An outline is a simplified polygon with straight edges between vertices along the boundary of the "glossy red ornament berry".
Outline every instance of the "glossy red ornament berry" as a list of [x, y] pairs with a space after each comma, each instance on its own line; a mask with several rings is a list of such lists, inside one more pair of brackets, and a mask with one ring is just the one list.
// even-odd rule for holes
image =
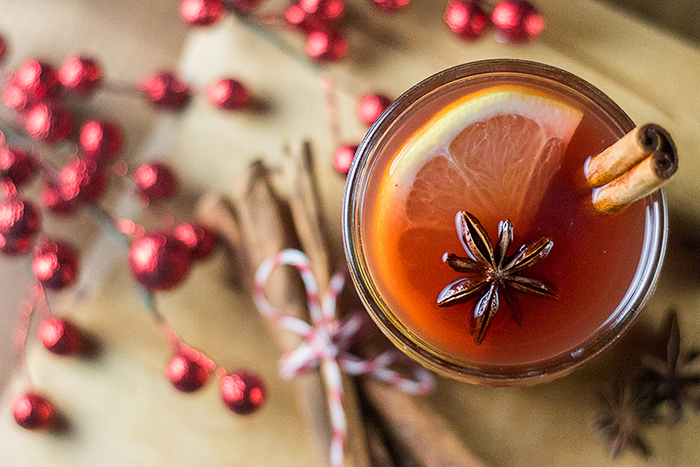
[[216, 23], [224, 16], [225, 12], [224, 4], [222, 0], [182, 0], [180, 7], [180, 11], [183, 21], [191, 25], [200, 26], [208, 26]]
[[58, 75], [54, 69], [47, 63], [30, 60], [21, 65], [17, 72], [15, 78], [16, 83], [22, 88], [28, 92], [30, 99], [37, 101], [54, 96], [58, 88]]
[[348, 51], [348, 45], [346, 40], [339, 32], [330, 30], [313, 31], [307, 38], [306, 49], [308, 56], [317, 61], [323, 61], [325, 62], [338, 60], [344, 57]]
[[165, 232], [153, 232], [135, 241], [129, 251], [129, 265], [134, 278], [143, 286], [151, 290], [166, 290], [174, 287], [184, 280], [188, 272], [190, 263], [190, 254], [187, 246], [173, 235]]
[[230, 410], [240, 415], [245, 415], [250, 414], [258, 410], [265, 403], [265, 387], [261, 377], [247, 371], [243, 371], [225, 376], [222, 380], [221, 385], [221, 391], [223, 400]]
[[333, 157], [333, 165], [339, 173], [343, 174], [347, 174], [349, 170], [355, 154], [359, 146], [353, 145], [343, 145], [337, 149]]
[[8, 78], [2, 92], [2, 98], [3, 102], [6, 106], [15, 110], [18, 112], [23, 113], [27, 111], [33, 105], [33, 101], [30, 97], [29, 93], [17, 83], [16, 79], [12, 78]]
[[237, 109], [243, 107], [248, 103], [250, 96], [245, 87], [238, 81], [234, 79], [220, 79], [210, 84], [207, 89], [207, 97], [210, 102], [219, 108], [227, 110]]
[[251, 12], [257, 8], [261, 4], [263, 0], [229, 0], [229, 4], [233, 10], [240, 14], [247, 14]]
[[8, 46], [6, 41], [4, 37], [0, 36], [0, 62], [1, 62], [7, 57], [8, 53]]
[[102, 71], [100, 65], [92, 58], [76, 56], [69, 56], [62, 64], [59, 70], [58, 75], [59, 80], [65, 89], [75, 94], [81, 95], [85, 95], [94, 91], [99, 87], [102, 77]]
[[61, 141], [67, 137], [72, 131], [72, 117], [62, 104], [56, 101], [49, 101], [35, 105], [29, 112], [25, 122], [25, 127], [28, 133], [33, 137], [48, 143], [56, 143]]
[[106, 190], [109, 179], [106, 172], [100, 169], [94, 161], [87, 159], [73, 158], [60, 172], [57, 180], [51, 180], [47, 182], [41, 193], [42, 202], [48, 209], [57, 214], [65, 214], [73, 212], [83, 203], [92, 203], [98, 200]]
[[173, 357], [168, 364], [166, 368], [166, 374], [175, 388], [183, 392], [193, 392], [206, 385], [209, 380], [209, 373], [203, 364], [187, 355], [181, 353]]
[[161, 199], [170, 197], [175, 193], [178, 184], [177, 179], [173, 171], [165, 164], [156, 162], [156, 163], [145, 164], [139, 167], [134, 173], [134, 179], [138, 187], [138, 190], [141, 195], [149, 199]]
[[411, 0], [372, 0], [375, 5], [379, 8], [383, 10], [391, 12], [394, 11], [399, 10], [405, 7], [409, 4]]
[[482, 9], [477, 1], [471, 0], [450, 0], [446, 8], [444, 15], [444, 20], [452, 31], [456, 34], [467, 39], [474, 39], [482, 36], [485, 32], [490, 21], [488, 16]]
[[87, 121], [81, 128], [79, 138], [80, 147], [82, 148], [84, 158], [93, 161], [98, 165], [111, 162], [117, 159], [123, 148], [123, 135], [120, 127], [113, 123], [108, 121]]
[[511, 42], [523, 42], [532, 39], [541, 33], [545, 26], [545, 21], [532, 4], [524, 0], [508, 0], [499, 2], [491, 13], [491, 20], [496, 27], [498, 37]]
[[56, 355], [70, 356], [79, 354], [82, 349], [83, 341], [83, 337], [80, 331], [73, 324], [66, 320], [57, 319], [52, 317], [41, 322], [38, 329], [38, 336], [45, 348]]
[[18, 186], [30, 179], [38, 162], [36, 157], [21, 148], [15, 147], [0, 148], [0, 178], [7, 179], [17, 186]]
[[163, 72], [147, 77], [141, 82], [140, 87], [147, 99], [157, 108], [169, 110], [180, 110], [188, 103], [193, 93], [189, 86], [184, 81], [172, 74], [167, 72]]
[[61, 169], [59, 176], [60, 181], [58, 187], [64, 200], [70, 200], [75, 199], [81, 202], [92, 203], [97, 201], [104, 193], [107, 187], [108, 179], [106, 172], [100, 170], [94, 162], [89, 160], [78, 158], [73, 158], [65, 167]]
[[368, 125], [370, 125], [391, 105], [392, 101], [390, 98], [382, 94], [372, 94], [366, 96], [361, 99], [358, 105], [357, 111], [359, 119]]
[[343, 16], [345, 9], [345, 0], [299, 0], [298, 3], [299, 7], [308, 14], [314, 15], [326, 20], [336, 20]]
[[72, 247], [65, 243], [61, 242], [49, 242], [44, 243], [43, 245], [35, 250], [32, 263], [32, 268], [36, 277], [44, 287], [54, 290], [60, 290], [74, 283], [78, 275], [79, 265], [78, 255]]
[[188, 222], [181, 224], [174, 229], [174, 236], [187, 245], [190, 252], [190, 259], [194, 261], [203, 259], [209, 256], [213, 251], [217, 242], [217, 237], [214, 231], [197, 223]]
[[17, 196], [17, 188], [13, 182], [7, 179], [0, 178], [0, 199], [8, 199]]
[[13, 199], [15, 200], [8, 200], [0, 204], [0, 252], [13, 254], [26, 252], [30, 245], [32, 239], [40, 227], [40, 219], [38, 211], [31, 202], [23, 200]]
[[301, 8], [298, 4], [291, 4], [285, 11], [285, 19], [288, 24], [297, 29], [308, 34], [315, 31], [328, 30], [332, 29], [331, 22], [313, 14], [308, 13]]
[[55, 413], [53, 407], [45, 397], [36, 393], [26, 393], [19, 395], [12, 400], [11, 408], [16, 422], [22, 427], [26, 429], [47, 429], [53, 427], [55, 420]]

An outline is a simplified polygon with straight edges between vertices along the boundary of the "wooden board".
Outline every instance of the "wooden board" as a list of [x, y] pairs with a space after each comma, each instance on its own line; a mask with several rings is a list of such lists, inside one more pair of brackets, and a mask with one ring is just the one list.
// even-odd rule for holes
[[[700, 48], [591, 0], [537, 1], [550, 26], [536, 43], [524, 46], [501, 45], [488, 37], [475, 43], [464, 43], [451, 36], [441, 19], [444, 0], [415, 0], [407, 12], [385, 18], [359, 0], [351, 1], [353, 22], [348, 25], [351, 59], [329, 68], [336, 84], [343, 140], [358, 142], [366, 129], [354, 117], [358, 95], [378, 90], [394, 96], [430, 74], [456, 64], [477, 59], [507, 57], [531, 59], [566, 68], [595, 84], [622, 106], [638, 122], [653, 120], [666, 126], [674, 136], [681, 152], [681, 171], [668, 187], [671, 228], [668, 254], [658, 290], [630, 334], [610, 352], [574, 374], [543, 386], [493, 390], [440, 379], [439, 390], [425, 402], [449, 421], [469, 447], [489, 465], [612, 465], [591, 426], [593, 415], [592, 395], [601, 380], [612, 380], [645, 336], [658, 327], [668, 306], [675, 305], [680, 312], [684, 346], [699, 345], [700, 259], [692, 246], [700, 226], [700, 186], [696, 182], [700, 141]], [[249, 367], [261, 373], [269, 384], [270, 400], [262, 412], [250, 418], [233, 416], [221, 403], [215, 383], [193, 396], [174, 392], [162, 373], [170, 350], [140, 301], [126, 272], [122, 251], [117, 250], [115, 267], [98, 296], [74, 305], [72, 300], [55, 296], [56, 314], [69, 314], [102, 343], [102, 351], [94, 361], [60, 359], [33, 345], [28, 356], [28, 367], [37, 387], [47, 392], [70, 419], [72, 428], [59, 437], [27, 432], [15, 426], [8, 411], [8, 399], [27, 384], [23, 375], [17, 375], [6, 390], [0, 411], [0, 466], [17, 467], [29, 465], [142, 466], [314, 465], [307, 428], [301, 423], [290, 385], [275, 376], [278, 354], [247, 297], [232, 290], [223, 279], [226, 258], [222, 253], [195, 271], [181, 289], [158, 298], [163, 312], [187, 341], [230, 368]], [[231, 75], [243, 80], [262, 104], [257, 112], [223, 113], [198, 97], [180, 118], [158, 117], [132, 98], [112, 99], [101, 95], [84, 110], [106, 112], [127, 125], [129, 161], [161, 155], [177, 167], [189, 192], [215, 191], [229, 194], [237, 172], [253, 158], [263, 156], [274, 166], [281, 158], [284, 145], [292, 138], [312, 139], [337, 264], [343, 261], [338, 224], [344, 178], [335, 173], [330, 161], [334, 146], [326, 116], [324, 94], [318, 70], [280, 51], [270, 35], [230, 16], [213, 28], [185, 35], [172, 2], [158, 1], [143, 7], [140, 2], [63, 2], [59, 8], [47, 0], [3, 0], [0, 29], [11, 31], [10, 37], [27, 40], [15, 51], [26, 56], [39, 51], [56, 60], [82, 46], [99, 55], [119, 79], [132, 80], [161, 66], [176, 66], [200, 91], [215, 78]], [[649, 465], [698, 465], [700, 449], [695, 441], [700, 417], [689, 413], [680, 427], [651, 429], [649, 439], [656, 452]], [[2, 261], [2, 274], [28, 276], [28, 263], [23, 260]], [[297, 52], [302, 46], [299, 36], [283, 32], [281, 38]], [[54, 223], [50, 228], [65, 235], [75, 230], [71, 223]], [[639, 459], [627, 453], [614, 466], [639, 465]], [[80, 234], [88, 242], [100, 233], [94, 227]], [[163, 131], [150, 141], [154, 119]], [[32, 11], [45, 27], [39, 30], [27, 12]], [[3, 294], [15, 289], [6, 281], [0, 285]], [[144, 157], [139, 148], [151, 145]]]

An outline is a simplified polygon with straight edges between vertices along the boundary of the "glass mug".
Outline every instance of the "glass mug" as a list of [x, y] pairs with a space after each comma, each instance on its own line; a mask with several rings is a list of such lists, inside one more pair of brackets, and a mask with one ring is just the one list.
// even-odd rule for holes
[[[518, 60], [489, 60], [460, 65], [429, 77], [403, 94], [372, 126], [359, 147], [347, 178], [342, 215], [343, 241], [351, 275], [362, 300], [373, 320], [396, 346], [428, 369], [459, 380], [488, 385], [527, 385], [551, 380], [570, 372], [610, 346], [632, 324], [654, 288], [661, 267], [667, 239], [666, 199], [660, 190], [615, 215], [595, 213], [590, 204], [591, 191], [582, 184], [585, 159], [594, 156], [635, 127], [632, 121], [614, 102], [589, 83], [565, 71], [542, 64]], [[445, 263], [445, 252], [468, 257], [455, 225], [455, 215], [463, 209], [480, 218], [491, 241], [496, 244], [498, 221], [512, 220], [514, 236], [509, 255], [520, 245], [545, 235], [554, 242], [549, 255], [531, 269], [556, 286], [558, 298], [554, 301], [515, 292], [522, 322], [518, 322], [503, 298], [481, 343], [474, 341], [469, 328], [477, 298], [450, 307], [438, 307], [436, 299], [444, 285], [462, 276]], [[494, 145], [473, 135], [480, 131], [521, 144], [523, 116], [536, 133], [564, 135], [554, 145], [569, 137], [558, 157], [524, 161], [502, 151], [489, 152]], [[507, 120], [490, 120], [500, 112], [510, 112]], [[459, 159], [459, 147], [475, 154]]]

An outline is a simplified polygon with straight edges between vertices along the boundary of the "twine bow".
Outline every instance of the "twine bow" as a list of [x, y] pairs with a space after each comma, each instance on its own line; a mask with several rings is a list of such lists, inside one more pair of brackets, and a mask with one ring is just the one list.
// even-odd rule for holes
[[[321, 302], [316, 281], [310, 268], [308, 258], [299, 250], [287, 249], [263, 262], [255, 273], [254, 300], [260, 312], [281, 327], [301, 335], [305, 339], [296, 349], [284, 355], [280, 361], [280, 374], [287, 379], [320, 366], [327, 389], [329, 410], [333, 432], [331, 443], [330, 459], [332, 467], [341, 467], [343, 463], [344, 443], [347, 430], [343, 402], [343, 393], [341, 369], [350, 375], [372, 374], [379, 379], [395, 385], [405, 392], [421, 394], [431, 391], [435, 385], [434, 379], [428, 371], [416, 365], [413, 379], [409, 379], [388, 367], [403, 354], [394, 349], [385, 352], [371, 360], [364, 360], [346, 351], [352, 339], [361, 329], [364, 315], [357, 313], [342, 322], [336, 319], [336, 300], [345, 283], [345, 274], [339, 271], [332, 277], [328, 288]], [[270, 274], [278, 265], [293, 265], [299, 272], [306, 290], [311, 323], [298, 318], [286, 315], [274, 308], [267, 300], [265, 294], [265, 284]]]

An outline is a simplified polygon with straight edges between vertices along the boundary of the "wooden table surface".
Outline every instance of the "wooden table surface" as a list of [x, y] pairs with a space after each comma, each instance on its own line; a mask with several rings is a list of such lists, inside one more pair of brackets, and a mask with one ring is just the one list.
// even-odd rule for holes
[[[448, 33], [441, 19], [445, 1], [415, 0], [407, 11], [390, 17], [371, 13], [364, 1], [352, 0], [353, 22], [347, 26], [351, 58], [324, 71], [336, 84], [343, 139], [359, 141], [365, 131], [353, 115], [358, 94], [378, 90], [394, 96], [436, 71], [466, 61], [498, 57], [531, 59], [562, 67], [592, 82], [610, 96], [638, 122], [655, 121], [665, 126], [675, 137], [681, 157], [681, 171], [667, 187], [671, 227], [668, 253], [658, 288], [634, 328], [611, 351], [575, 373], [548, 384], [527, 388], [486, 388], [440, 379], [437, 392], [424, 402], [446, 418], [465, 442], [487, 465], [527, 466], [540, 465], [640, 466], [640, 459], [629, 453], [612, 463], [593, 429], [592, 394], [601, 381], [612, 381], [643, 337], [658, 328], [669, 305], [679, 310], [684, 346], [700, 346], [700, 259], [693, 249], [700, 225], [700, 153], [700, 47], [686, 38], [694, 33], [677, 26], [686, 36], [675, 35], [603, 3], [586, 0], [541, 0], [536, 3], [548, 20], [548, 28], [535, 43], [523, 46], [501, 44], [488, 37], [475, 43], [463, 43]], [[158, 296], [159, 307], [188, 343], [230, 368], [248, 367], [264, 375], [271, 395], [264, 409], [253, 417], [235, 417], [221, 405], [215, 383], [190, 396], [173, 390], [162, 372], [171, 350], [143, 305], [127, 273], [123, 248], [114, 246], [113, 265], [95, 293], [80, 301], [69, 293], [50, 297], [55, 313], [72, 317], [102, 344], [96, 360], [56, 358], [37, 345], [30, 345], [26, 366], [36, 387], [47, 393], [70, 418], [70, 429], [57, 436], [17, 428], [8, 409], [9, 399], [28, 385], [24, 368], [14, 368], [0, 405], [0, 465], [9, 467], [42, 466], [317, 466], [291, 386], [276, 375], [278, 352], [247, 296], [231, 290], [224, 277], [226, 257], [222, 252], [194, 270], [182, 288]], [[344, 181], [329, 163], [334, 147], [327, 121], [320, 71], [282, 51], [275, 37], [231, 16], [212, 29], [188, 32], [179, 20], [176, 1], [0, 0], [0, 30], [13, 45], [11, 67], [37, 54], [57, 62], [70, 52], [87, 52], [102, 58], [109, 79], [131, 81], [160, 68], [176, 68], [198, 89], [224, 74], [240, 77], [265, 104], [265, 111], [227, 114], [211, 108], [200, 97], [180, 116], [161, 116], [134, 97], [101, 94], [82, 106], [80, 112], [107, 115], [124, 125], [127, 136], [126, 160], [166, 157], [177, 168], [189, 193], [230, 193], [238, 172], [253, 158], [263, 157], [273, 165], [279, 162], [284, 145], [293, 138], [309, 138], [313, 143], [335, 260], [343, 261], [339, 231], [340, 205]], [[658, 427], [647, 432], [655, 453], [645, 466], [700, 465], [700, 416], [688, 413], [682, 424], [674, 428]], [[1, 259], [0, 264], [0, 339], [5, 380], [10, 370], [10, 335], [17, 302], [27, 292], [30, 274], [27, 258]], [[52, 221], [46, 229], [79, 242], [87, 257], [102, 233], [87, 214], [71, 221]], [[302, 46], [297, 35], [282, 33], [280, 38], [296, 52]], [[690, 4], [677, 0], [663, 8]], [[84, 278], [82, 288], [95, 284]]]

